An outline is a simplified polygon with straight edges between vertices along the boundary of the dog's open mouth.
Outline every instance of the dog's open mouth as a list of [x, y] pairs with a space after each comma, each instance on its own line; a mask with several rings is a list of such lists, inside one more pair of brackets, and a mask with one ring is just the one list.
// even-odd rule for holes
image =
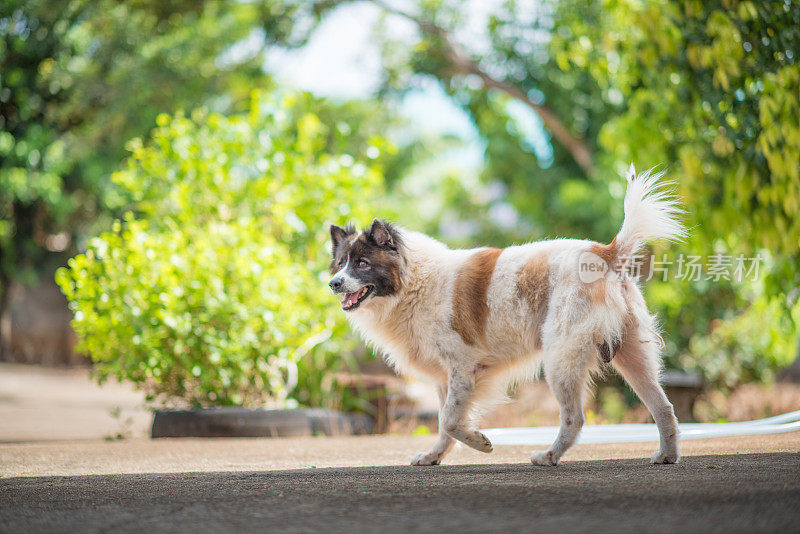
[[341, 303], [342, 309], [345, 311], [350, 311], [356, 309], [371, 293], [373, 289], [373, 286], [366, 286], [355, 292], [349, 293], [345, 293]]

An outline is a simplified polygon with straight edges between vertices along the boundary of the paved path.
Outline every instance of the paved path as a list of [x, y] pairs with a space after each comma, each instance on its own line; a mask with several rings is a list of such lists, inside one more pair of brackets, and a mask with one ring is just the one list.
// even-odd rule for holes
[[683, 443], [684, 461], [676, 466], [650, 466], [646, 459], [656, 444], [584, 445], [569, 452], [563, 465], [555, 468], [536, 467], [527, 463], [527, 447], [499, 447], [489, 456], [461, 447], [448, 460], [449, 465], [428, 468], [405, 465], [413, 452], [429, 446], [435, 437], [391, 436], [328, 438], [133, 440], [114, 442], [81, 442], [0, 444], [0, 532], [231, 532], [279, 529], [284, 532], [485, 532], [489, 531], [628, 532], [800, 532], [800, 432], [788, 434], [689, 441]]
[[[429, 448], [436, 436], [378, 436], [323, 438], [149, 440], [146, 436], [150, 417], [142, 407], [141, 394], [112, 383], [101, 388], [89, 383], [86, 370], [62, 371], [0, 365], [0, 533], [35, 532], [232, 532], [279, 529], [285, 532], [485, 532], [489, 531], [628, 532], [800, 532], [800, 432], [683, 442], [684, 463], [676, 466], [649, 466], [647, 459], [657, 444], [582, 445], [570, 450], [558, 468], [533, 467], [527, 460], [531, 447], [497, 446], [489, 456], [461, 447], [447, 457], [447, 465], [430, 468], [407, 466], [412, 453]], [[138, 438], [106, 442], [100, 438], [121, 434]]]
[[[428, 449], [437, 440], [435, 436], [382, 435], [378, 436], [242, 439], [138, 439], [118, 441], [83, 441], [28, 443], [0, 443], [0, 477], [157, 473], [283, 470], [293, 469], [335, 467], [406, 466], [414, 453]], [[683, 456], [756, 453], [800, 453], [800, 432], [758, 436], [746, 436], [684, 441], [680, 444]], [[657, 443], [579, 445], [569, 450], [563, 459], [567, 462], [618, 459], [634, 459], [645, 466]], [[525, 446], [496, 446], [492, 454], [484, 454], [458, 445], [445, 460], [447, 465], [494, 464], [527, 464], [532, 448]]]
[[211, 533], [261, 531], [302, 532], [589, 532], [678, 532], [682, 533], [798, 532], [800, 525], [800, 457], [791, 453], [693, 456], [676, 466], [650, 466], [639, 459], [568, 462], [557, 468], [534, 467], [528, 464], [451, 465], [432, 468], [397, 466], [270, 471], [100, 475], [64, 477], [53, 476], [0, 479], [0, 532], [207, 532]]
[[0, 363], [0, 442], [14, 442], [50, 440], [101, 439], [121, 434], [127, 437], [148, 437], [153, 415], [144, 407], [144, 394], [136, 391], [128, 384], [120, 384], [111, 379], [101, 386], [89, 378], [89, 368], [50, 368], [37, 366]]

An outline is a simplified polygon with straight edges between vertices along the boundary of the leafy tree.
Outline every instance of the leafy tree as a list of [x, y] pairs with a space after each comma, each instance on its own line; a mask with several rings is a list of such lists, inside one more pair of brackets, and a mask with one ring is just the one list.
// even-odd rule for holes
[[267, 96], [255, 93], [248, 113], [225, 116], [200, 110], [188, 117], [160, 115], [150, 142], [133, 141], [127, 165], [113, 179], [135, 201], [132, 212], [99, 237], [91, 240], [86, 253], [76, 256], [56, 276], [76, 315], [73, 325], [80, 339], [79, 347], [94, 359], [97, 376], [130, 380], [147, 391], [149, 400], [171, 404], [260, 406], [264, 404], [285, 405], [295, 402], [353, 407], [329, 378], [346, 364], [355, 344], [326, 285], [329, 252], [319, 245], [327, 241], [328, 223], [370, 218], [383, 181], [374, 160], [388, 147], [378, 137], [365, 142], [363, 154], [335, 150], [349, 135], [324, 124], [313, 110], [326, 106], [307, 95]]
[[[460, 216], [474, 222], [475, 235], [469, 238], [508, 242], [550, 236], [577, 235], [603, 239], [614, 231], [616, 222], [605, 214], [619, 210], [607, 186], [605, 173], [598, 170], [596, 156], [596, 134], [613, 106], [603, 99], [596, 81], [586, 73], [564, 73], [548, 51], [549, 34], [578, 20], [588, 20], [597, 15], [594, 10], [578, 14], [556, 2], [543, 2], [532, 12], [529, 5], [511, 1], [494, 7], [475, 36], [476, 21], [467, 19], [461, 2], [420, 2], [405, 11], [393, 9], [383, 2], [375, 1], [389, 13], [408, 18], [417, 25], [419, 32], [416, 42], [384, 42], [387, 88], [401, 92], [412, 86], [415, 76], [434, 77], [471, 116], [485, 143], [485, 166], [480, 181], [491, 186], [500, 186], [505, 193], [502, 197], [521, 215], [519, 224], [498, 228], [492, 219], [490, 206], [463, 202], [468, 192], [454, 188], [449, 204], [463, 207]], [[511, 109], [518, 103], [539, 115], [553, 154], [537, 154], [526, 134], [527, 124], [520, 125]]]
[[[649, 283], [650, 303], [663, 315], [671, 340], [667, 351], [669, 365], [702, 371], [716, 385], [734, 385], [741, 379], [762, 379], [789, 361], [797, 335], [800, 231], [800, 170], [800, 145], [797, 54], [800, 49], [800, 10], [793, 1], [650, 2], [562, 0], [537, 4], [537, 9], [511, 1], [493, 7], [479, 32], [460, 2], [421, 2], [401, 12], [380, 1], [374, 2], [417, 23], [420, 36], [405, 55], [401, 43], [386, 43], [387, 85], [403, 90], [416, 75], [434, 76], [469, 111], [486, 144], [485, 183], [500, 182], [524, 223], [504, 235], [508, 241], [550, 235], [577, 235], [609, 240], [621, 219], [621, 184], [614, 176], [631, 160], [642, 166], [667, 164], [688, 209], [693, 240], [680, 251], [704, 254], [760, 254], [765, 258], [758, 283], [719, 281]], [[507, 110], [511, 98], [539, 113], [553, 147], [552, 162], [534, 155]], [[476, 228], [491, 228], [486, 206], [464, 201], [469, 196], [456, 187], [450, 201], [466, 207], [462, 216], [481, 220]], [[758, 326], [743, 330], [739, 327], [750, 320]]]
[[590, 72], [604, 92], [624, 99], [624, 111], [604, 124], [599, 136], [600, 146], [617, 160], [654, 164], [670, 161], [670, 172], [686, 202], [693, 238], [687, 250], [701, 254], [762, 255], [764, 280], [754, 284], [727, 282], [669, 283], [672, 288], [650, 287], [656, 303], [663, 307], [670, 330], [684, 333], [673, 353], [673, 363], [703, 371], [711, 379], [723, 385], [735, 385], [739, 379], [762, 378], [791, 360], [797, 342], [798, 288], [800, 282], [800, 124], [797, 119], [800, 114], [800, 9], [793, 1], [755, 2], [722, 0], [707, 2], [607, 2], [597, 23], [582, 28], [580, 40], [556, 34], [552, 47], [564, 72]]
[[[800, 165], [800, 127], [798, 123], [800, 76], [796, 55], [800, 44], [800, 8], [789, 1], [760, 2], [719, 0], [708, 2], [609, 2], [598, 25], [578, 40], [561, 38], [553, 45], [560, 63], [567, 71], [577, 67], [592, 74], [605, 91], [623, 95], [625, 111], [604, 125], [600, 139], [601, 146], [620, 159], [648, 162], [675, 161], [681, 190], [694, 210], [690, 213], [699, 245], [710, 247], [720, 238], [746, 253], [765, 248], [793, 255], [800, 251]], [[610, 31], [621, 27], [624, 20], [627, 31]]]
[[255, 86], [268, 84], [261, 67], [261, 48], [248, 49], [233, 45], [252, 36], [261, 47], [278, 41], [291, 47], [302, 43], [308, 34], [295, 28], [295, 19], [316, 20], [314, 6], [300, 2], [245, 2], [74, 0], [7, 0], [0, 4], [0, 316], [4, 309], [11, 281], [30, 281], [82, 247], [85, 236], [109, 225], [109, 214], [125, 203], [124, 192], [114, 187], [108, 177], [124, 158], [126, 140], [146, 134], [158, 113], [207, 103], [220, 111], [235, 105]]

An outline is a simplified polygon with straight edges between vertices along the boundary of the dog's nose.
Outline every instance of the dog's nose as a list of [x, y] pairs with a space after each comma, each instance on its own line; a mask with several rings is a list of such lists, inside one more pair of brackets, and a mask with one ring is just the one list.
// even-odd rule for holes
[[343, 284], [342, 280], [334, 278], [329, 283], [330, 288], [334, 291], [339, 291], [341, 288]]

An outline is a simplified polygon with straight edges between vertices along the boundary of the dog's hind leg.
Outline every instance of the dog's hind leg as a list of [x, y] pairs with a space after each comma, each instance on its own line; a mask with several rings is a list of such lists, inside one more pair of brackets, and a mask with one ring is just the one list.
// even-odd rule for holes
[[447, 454], [454, 444], [454, 438], [449, 435], [445, 429], [444, 416], [444, 408], [448, 389], [446, 384], [441, 384], [437, 390], [439, 397], [439, 412], [438, 416], [439, 420], [439, 436], [437, 441], [429, 451], [415, 454], [411, 461], [411, 465], [438, 465], [443, 457]]
[[618, 353], [612, 362], [614, 366], [624, 378], [649, 410], [658, 428], [660, 437], [660, 449], [651, 458], [651, 463], [677, 463], [680, 458], [678, 450], [678, 422], [672, 406], [658, 381], [660, 362], [656, 341], [646, 329], [634, 328], [624, 336]]
[[590, 358], [596, 358], [596, 353], [593, 345], [587, 343], [585, 349], [577, 348], [575, 353], [555, 352], [546, 356], [544, 362], [545, 377], [551, 390], [559, 403], [560, 411], [560, 427], [558, 435], [554, 443], [545, 451], [538, 451], [533, 453], [530, 458], [532, 463], [536, 465], [557, 465], [562, 455], [573, 445], [579, 434], [584, 422], [583, 405], [583, 398], [586, 388]]

